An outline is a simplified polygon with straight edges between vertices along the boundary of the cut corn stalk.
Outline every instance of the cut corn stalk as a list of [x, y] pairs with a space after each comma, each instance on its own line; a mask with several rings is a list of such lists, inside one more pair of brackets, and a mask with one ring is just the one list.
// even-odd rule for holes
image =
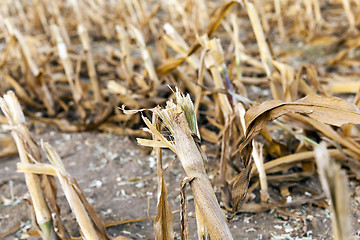
[[[10, 91], [2, 98], [0, 98], [0, 106], [7, 119], [12, 131], [11, 132], [17, 146], [21, 162], [27, 164], [33, 163], [33, 159], [39, 161], [40, 159], [40, 154], [37, 146], [25, 125], [25, 119], [19, 103], [14, 93]], [[30, 194], [32, 205], [34, 210], [37, 223], [41, 231], [41, 234], [43, 238], [48, 240], [57, 239], [57, 236], [54, 231], [53, 226], [52, 219], [49, 208], [46, 202], [40, 180], [40, 176], [32, 173], [25, 173], [25, 181]]]
[[86, 61], [88, 69], [90, 81], [91, 81], [94, 97], [95, 103], [99, 103], [102, 101], [101, 88], [99, 82], [97, 78], [96, 71], [94, 63], [94, 61], [90, 47], [90, 41], [89, 36], [87, 30], [84, 25], [80, 24], [78, 26], [78, 33], [80, 37], [86, 56]]
[[104, 240], [108, 239], [105, 229], [105, 226], [99, 217], [95, 212], [82, 194], [80, 189], [75, 179], [74, 179], [68, 174], [58, 153], [47, 143], [42, 142], [42, 146], [51, 164], [37, 163], [36, 164], [20, 163], [17, 166], [19, 171], [27, 174], [31, 173], [38, 174], [44, 174], [56, 176], [58, 178], [67, 200], [80, 228], [83, 238], [91, 240]]
[[151, 80], [152, 81], [156, 83], [159, 83], [159, 80], [155, 70], [155, 68], [151, 58], [151, 56], [146, 46], [144, 38], [140, 31], [140, 30], [133, 26], [130, 26], [131, 29], [135, 36], [136, 40], [140, 47], [142, 55], [144, 62], [145, 67], [148, 73]]
[[277, 17], [278, 27], [281, 39], [284, 41], [286, 41], [286, 36], [284, 26], [281, 10], [281, 4], [280, 0], [274, 0], [275, 9]]
[[235, 14], [231, 14], [231, 20], [233, 28], [233, 37], [232, 37], [235, 48], [235, 64], [237, 69], [236, 74], [237, 72], [237, 79], [241, 80], [242, 79], [241, 66], [241, 53], [244, 49], [244, 46], [240, 43], [239, 36], [239, 31], [238, 26], [237, 19]]
[[[206, 47], [206, 48], [210, 49], [210, 51], [205, 57], [205, 64], [206, 68], [210, 69], [211, 72], [214, 80], [215, 86], [219, 89], [225, 89], [225, 87], [221, 76], [220, 71], [224, 69], [223, 54], [222, 49], [220, 45], [219, 39], [215, 39], [208, 41], [207, 40], [205, 36], [204, 35], [203, 41]], [[224, 119], [228, 119], [232, 113], [233, 111], [230, 103], [229, 100], [225, 94], [217, 94], [219, 99], [220, 104], [224, 117]]]
[[86, 114], [83, 108], [80, 103], [83, 93], [79, 80], [79, 79], [75, 78], [72, 63], [69, 57], [66, 45], [61, 36], [60, 31], [57, 25], [52, 25], [52, 31], [53, 35], [56, 40], [59, 57], [62, 63], [66, 76], [67, 79], [70, 86], [73, 97], [75, 101], [78, 112], [82, 119], [84, 119], [86, 115]]
[[319, 0], [313, 0], [314, 11], [315, 15], [316, 22], [318, 26], [322, 26], [321, 25], [323, 21], [322, 15], [321, 14], [321, 10], [319, 2]]
[[78, 187], [74, 184], [66, 170], [58, 153], [47, 143], [43, 143], [42, 146], [47, 156], [49, 161], [50, 161], [63, 189], [65, 196], [67, 199], [72, 211], [74, 214], [80, 227], [82, 235], [85, 239], [94, 240], [99, 239], [99, 238], [88, 214], [85, 207], [78, 194], [76, 190], [74, 190]]
[[[168, 101], [166, 109], [154, 109], [153, 111], [158, 114], [174, 137], [174, 142], [170, 143], [178, 156], [188, 177], [195, 178], [192, 182], [191, 186], [195, 200], [195, 208], [197, 215], [198, 239], [206, 239], [208, 230], [212, 239], [233, 239], [228, 227], [226, 218], [219, 206], [215, 195], [205, 170], [203, 154], [201, 149], [194, 139], [200, 137], [193, 105], [189, 95], [185, 97], [177, 91], [176, 94], [177, 103], [175, 105], [172, 101]], [[153, 131], [147, 119], [145, 122], [154, 135], [159, 135], [159, 131]], [[168, 140], [160, 140], [164, 142]]]
[[256, 10], [253, 4], [247, 1], [246, 0], [246, 5], [248, 13], [254, 32], [260, 51], [261, 59], [264, 65], [264, 67], [266, 71], [267, 76], [270, 77], [273, 69], [272, 62], [272, 58], [268, 45], [267, 46], [265, 35], [261, 26], [261, 24]]
[[129, 41], [129, 37], [128, 33], [125, 29], [125, 28], [120, 25], [117, 25], [115, 26], [118, 38], [119, 39], [122, 52], [122, 56], [123, 56], [126, 68], [126, 69], [131, 77], [133, 70], [133, 60], [131, 56], [131, 46]]
[[349, 25], [349, 30], [351, 31], [355, 31], [356, 29], [356, 24], [354, 15], [352, 11], [351, 10], [350, 1], [348, 0], [342, 0], [343, 5], [346, 15], [348, 19]]

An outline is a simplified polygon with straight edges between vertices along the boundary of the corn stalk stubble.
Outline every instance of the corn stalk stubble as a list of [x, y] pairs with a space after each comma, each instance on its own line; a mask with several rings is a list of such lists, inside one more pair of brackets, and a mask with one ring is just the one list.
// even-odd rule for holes
[[[187, 175], [196, 179], [194, 184], [192, 186], [193, 193], [195, 200], [195, 206], [197, 215], [198, 227], [206, 225], [212, 239], [232, 239], [232, 236], [228, 227], [226, 218], [217, 202], [216, 197], [206, 173], [202, 156], [192, 137], [184, 114], [180, 113], [173, 121], [174, 127], [174, 136], [176, 152], [180, 160]], [[203, 235], [205, 231], [204, 229], [198, 229], [200, 235]]]

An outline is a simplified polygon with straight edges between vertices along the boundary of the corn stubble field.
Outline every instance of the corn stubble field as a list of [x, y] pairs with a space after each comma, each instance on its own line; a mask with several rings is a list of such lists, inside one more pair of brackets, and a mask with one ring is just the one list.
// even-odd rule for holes
[[359, 43], [360, 2], [355, 0], [291, 0], [215, 1], [71, 0], [2, 0], [0, 4], [0, 106], [2, 110], [0, 144], [0, 238], [5, 239], [282, 239], [353, 239], [359, 237], [360, 191], [360, 144], [359, 132], [360, 116]]

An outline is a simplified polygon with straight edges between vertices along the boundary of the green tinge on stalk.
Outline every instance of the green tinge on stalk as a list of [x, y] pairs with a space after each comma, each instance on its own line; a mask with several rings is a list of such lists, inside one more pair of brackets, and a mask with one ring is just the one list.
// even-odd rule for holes
[[[176, 93], [177, 105], [171, 100], [169, 100], [165, 109], [156, 108], [152, 110], [161, 118], [171, 133], [174, 139], [170, 146], [177, 155], [188, 177], [194, 178], [191, 184], [191, 186], [195, 200], [195, 206], [198, 234], [199, 239], [207, 239], [208, 231], [212, 239], [233, 239], [231, 233], [227, 224], [227, 220], [218, 203], [211, 184], [206, 173], [204, 162], [204, 157], [201, 149], [195, 141], [194, 136], [200, 138], [194, 107], [189, 95], [184, 96], [177, 89]], [[158, 141], [144, 146], [168, 146], [169, 142], [152, 126], [147, 118], [143, 118], [146, 124], [152, 133], [160, 137]]]
[[42, 143], [42, 147], [46, 153], [47, 157], [54, 167], [55, 170], [60, 183], [65, 195], [66, 199], [67, 199], [71, 209], [74, 214], [79, 225], [82, 233], [83, 237], [88, 240], [98, 240], [99, 238], [84, 205], [78, 195], [74, 188], [74, 183], [73, 185], [70, 175], [66, 171], [65, 167], [59, 155], [51, 145], [47, 143]]
[[46, 239], [58, 239], [53, 229], [53, 225], [52, 221], [47, 221], [47, 222], [39, 224], [39, 227], [43, 235]]
[[199, 131], [196, 116], [194, 106], [189, 94], [188, 94], [185, 96], [178, 91], [177, 90], [176, 95], [177, 103], [179, 104], [185, 115], [191, 133], [195, 135], [201, 140], [200, 132]]

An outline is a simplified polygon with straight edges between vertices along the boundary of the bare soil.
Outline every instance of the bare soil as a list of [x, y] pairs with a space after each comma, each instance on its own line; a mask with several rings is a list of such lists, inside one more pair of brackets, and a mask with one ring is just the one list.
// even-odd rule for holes
[[[33, 132], [37, 141], [41, 139], [48, 142], [54, 146], [60, 154], [69, 173], [77, 179], [85, 195], [105, 222], [147, 218], [156, 215], [156, 188], [157, 184], [156, 169], [156, 160], [153, 154], [146, 154], [127, 137], [115, 135], [108, 133], [90, 132], [74, 133], [63, 133], [42, 125], [35, 125]], [[331, 220], [329, 210], [314, 206], [309, 203], [285, 209], [292, 217], [280, 210], [274, 210], [258, 213], [239, 213], [230, 224], [232, 233], [235, 239], [331, 239]], [[15, 232], [3, 238], [6, 239], [38, 239], [39, 237], [29, 236], [27, 232], [31, 225], [31, 208], [25, 200], [29, 198], [22, 173], [16, 173], [16, 164], [19, 160], [17, 155], [0, 160], [0, 233], [4, 233], [13, 228]], [[179, 162], [175, 160], [173, 165], [165, 172], [166, 182], [169, 188], [168, 199], [174, 212], [174, 228], [176, 239], [180, 239], [179, 235], [180, 229], [178, 208], [180, 204], [179, 191], [180, 182], [185, 175]], [[123, 235], [133, 239], [154, 239], [153, 220], [146, 220], [109, 227], [108, 232], [113, 236]], [[353, 223], [354, 234], [359, 236], [360, 225], [358, 219], [360, 207], [360, 188], [355, 180], [350, 179], [352, 203]], [[61, 188], [58, 192], [58, 198], [62, 211], [62, 216], [68, 229], [70, 229], [72, 236], [79, 236], [78, 227], [73, 215], [68, 206]], [[313, 188], [318, 192], [321, 188], [315, 176], [299, 183]], [[196, 239], [196, 223], [194, 218], [190, 218], [191, 234], [191, 239]], [[165, 152], [164, 157], [165, 165], [169, 164], [175, 157], [171, 152]], [[188, 197], [192, 214], [194, 213], [192, 196], [190, 191]], [[208, 165], [210, 171], [212, 163], [217, 159], [210, 159]], [[272, 188], [270, 192], [275, 192], [277, 188]], [[246, 205], [242, 208], [246, 211]]]

